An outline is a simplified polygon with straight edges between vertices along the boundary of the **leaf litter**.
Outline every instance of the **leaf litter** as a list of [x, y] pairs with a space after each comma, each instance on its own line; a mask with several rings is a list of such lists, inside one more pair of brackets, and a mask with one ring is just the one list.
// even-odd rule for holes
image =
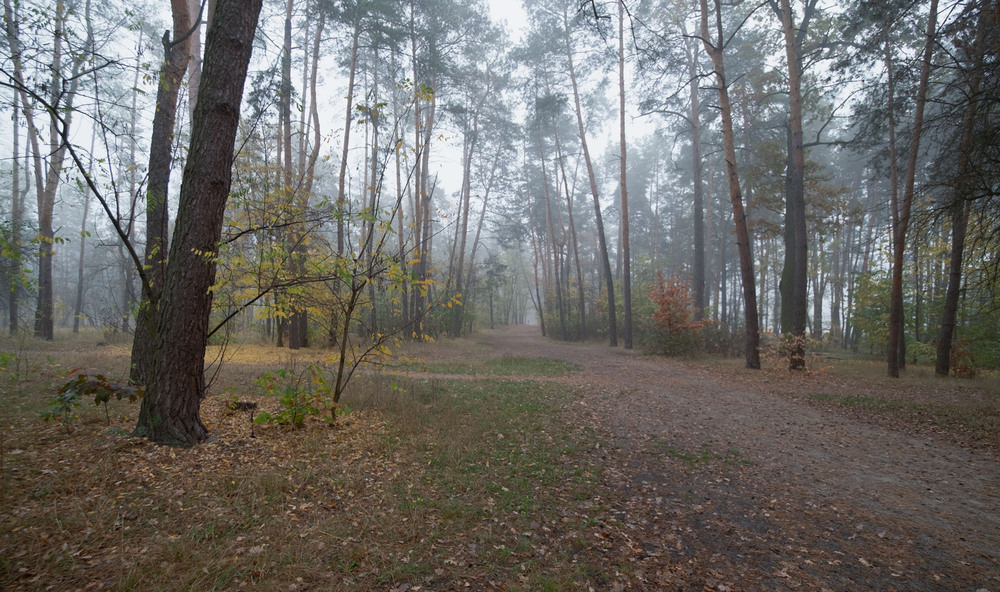
[[[354, 412], [332, 428], [316, 422], [300, 430], [266, 427], [252, 436], [245, 415], [228, 409], [225, 396], [208, 397], [202, 412], [215, 440], [191, 449], [162, 448], [125, 435], [133, 409], [112, 405], [119, 423], [109, 431], [101, 416], [83, 417], [71, 433], [34, 421], [5, 408], [0, 553], [0, 588], [12, 589], [502, 590], [1000, 590], [997, 461], [992, 445], [959, 430], [929, 429], [874, 411], [836, 408], [803, 394], [818, 385], [846, 396], [862, 385], [876, 396], [870, 381], [792, 376], [652, 358], [597, 347], [546, 342], [531, 330], [515, 329], [465, 340], [415, 346], [414, 355], [433, 361], [464, 362], [471, 350], [481, 357], [533, 357], [574, 364], [574, 372], [506, 379], [409, 371], [409, 396], [433, 413], [444, 400], [469, 406], [448, 419], [421, 416], [403, 429], [399, 422], [418, 408], [359, 401]], [[513, 406], [491, 408], [498, 384], [513, 385], [523, 403], [545, 403], [516, 413]], [[490, 429], [466, 434], [478, 409], [490, 409]], [[235, 367], [234, 382], [250, 383]]]

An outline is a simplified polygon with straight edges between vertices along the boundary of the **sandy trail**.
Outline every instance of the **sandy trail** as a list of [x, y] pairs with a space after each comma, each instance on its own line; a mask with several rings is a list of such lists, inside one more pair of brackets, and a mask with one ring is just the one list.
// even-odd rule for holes
[[517, 327], [483, 338], [495, 355], [545, 357], [576, 363], [583, 369], [561, 380], [574, 387], [577, 401], [569, 411], [576, 420], [593, 425], [614, 447], [598, 453], [609, 484], [619, 493], [610, 503], [615, 514], [642, 550], [640, 580], [655, 589], [669, 571], [687, 576], [684, 589], [847, 589], [1000, 591], [1000, 462], [993, 451], [966, 449], [939, 439], [905, 433], [772, 393], [702, 367], [591, 345], [563, 344], [543, 339], [535, 327]]

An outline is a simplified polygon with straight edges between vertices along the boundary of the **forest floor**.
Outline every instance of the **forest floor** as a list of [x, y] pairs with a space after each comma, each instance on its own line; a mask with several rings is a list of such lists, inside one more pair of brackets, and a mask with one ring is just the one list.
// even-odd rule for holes
[[598, 452], [606, 486], [613, 492], [606, 502], [622, 526], [621, 550], [637, 567], [633, 577], [646, 589], [670, 589], [679, 581], [683, 589], [758, 590], [1000, 590], [1000, 460], [997, 455], [1000, 394], [954, 380], [925, 377], [898, 384], [880, 376], [846, 376], [829, 368], [794, 374], [779, 368], [756, 372], [725, 364], [687, 363], [588, 346], [569, 345], [543, 340], [526, 327], [496, 335], [491, 343], [502, 353], [567, 360], [584, 369], [563, 379], [575, 386], [576, 400], [568, 412], [609, 440], [611, 449]]
[[407, 346], [405, 366], [387, 374], [362, 376], [347, 402], [353, 411], [331, 427], [312, 419], [300, 430], [271, 425], [253, 427], [225, 404], [235, 396], [274, 410], [274, 401], [253, 388], [255, 377], [281, 365], [297, 369], [321, 351], [281, 352], [255, 345], [230, 355], [201, 410], [214, 440], [190, 449], [162, 448], [128, 436], [136, 407], [114, 401], [108, 416], [102, 408], [80, 407], [72, 424], [42, 423], [37, 417], [71, 367], [123, 374], [129, 348], [87, 344], [21, 345], [15, 369], [7, 358], [0, 400], [0, 590], [236, 590], [864, 590], [1000, 592], [1000, 395], [993, 377], [936, 380], [926, 369], [910, 368], [902, 380], [884, 379], [881, 368], [854, 361], [792, 374], [775, 363], [761, 371], [745, 370], [735, 361], [669, 359], [595, 345], [567, 344], [544, 339], [534, 327], [515, 327], [470, 338]]

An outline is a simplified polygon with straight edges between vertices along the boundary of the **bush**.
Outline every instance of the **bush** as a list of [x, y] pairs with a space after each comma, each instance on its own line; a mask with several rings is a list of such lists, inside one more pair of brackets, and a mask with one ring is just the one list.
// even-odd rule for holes
[[265, 373], [253, 383], [266, 393], [276, 397], [281, 410], [273, 414], [266, 411], [260, 412], [253, 421], [257, 423], [267, 423], [290, 424], [297, 428], [302, 427], [307, 416], [324, 414], [325, 421], [333, 424], [338, 414], [347, 414], [347, 408], [334, 402], [333, 387], [328, 383], [324, 367], [320, 364], [310, 363], [303, 372], [299, 373], [292, 369], [285, 368]]
[[656, 282], [649, 287], [648, 295], [654, 306], [653, 313], [653, 321], [659, 331], [656, 341], [656, 349], [669, 356], [688, 355], [702, 351], [704, 347], [703, 329], [711, 324], [711, 320], [690, 320], [693, 315], [692, 300], [689, 286], [677, 276], [666, 281], [658, 271]]

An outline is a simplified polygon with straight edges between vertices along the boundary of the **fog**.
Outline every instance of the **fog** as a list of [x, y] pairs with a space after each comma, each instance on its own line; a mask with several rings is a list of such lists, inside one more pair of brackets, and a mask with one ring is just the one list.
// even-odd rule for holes
[[[463, 334], [509, 324], [538, 324], [548, 337], [664, 352], [744, 356], [752, 368], [763, 350], [799, 358], [807, 351], [844, 351], [899, 362], [954, 364], [948, 349], [956, 339], [983, 368], [1000, 364], [996, 291], [997, 33], [990, 6], [976, 2], [892, 7], [862, 3], [680, 3], [667, 0], [626, 2], [383, 1], [267, 0], [259, 18], [243, 92], [221, 237], [204, 255], [213, 267], [210, 338], [263, 341], [282, 347], [319, 347], [335, 343], [339, 331], [420, 339]], [[69, 331], [97, 331], [105, 341], [131, 342], [147, 298], [163, 283], [156, 270], [183, 229], [176, 227], [191, 146], [192, 127], [209, 24], [152, 2], [28, 0], [5, 4], [6, 35], [0, 54], [3, 79], [0, 200], [3, 240], [0, 301], [7, 331], [54, 339]], [[164, 122], [164, 33], [186, 48], [173, 122]], [[149, 196], [159, 191], [158, 154], [170, 175], [164, 201]], [[343, 293], [361, 278], [364, 285], [345, 318]], [[168, 149], [153, 142], [154, 124], [172, 131]], [[164, 202], [168, 225], [155, 228], [151, 211]]]

